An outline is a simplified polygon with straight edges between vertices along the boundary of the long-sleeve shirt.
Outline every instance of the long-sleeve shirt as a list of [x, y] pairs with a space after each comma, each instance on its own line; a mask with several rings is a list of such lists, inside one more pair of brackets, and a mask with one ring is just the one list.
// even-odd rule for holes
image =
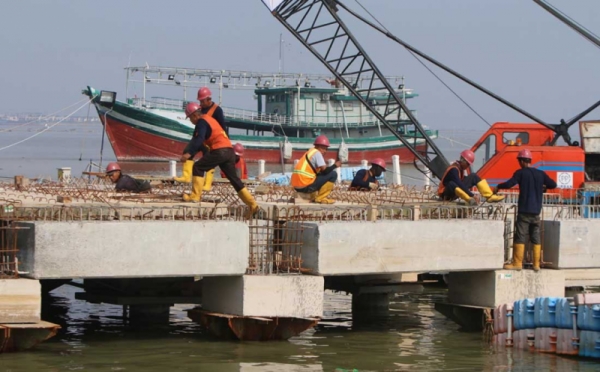
[[545, 172], [537, 169], [528, 167], [517, 170], [509, 180], [496, 186], [499, 189], [508, 189], [518, 184], [519, 186], [518, 213], [532, 214], [539, 215], [542, 207], [543, 188], [545, 185], [547, 189], [553, 189], [557, 187], [556, 182], [549, 177]]
[[204, 146], [204, 141], [210, 137], [212, 133], [212, 130], [209, 124], [203, 119], [199, 119], [195, 126], [195, 128], [191, 139], [186, 148], [187, 153], [195, 154], [199, 151], [206, 152], [206, 146]]
[[[212, 117], [218, 122], [223, 129], [227, 132], [227, 128], [226, 126], [224, 112], [220, 106], [218, 106], [213, 113]], [[202, 114], [206, 114], [212, 107], [212, 105], [209, 107], [205, 108], [201, 108], [201, 110], [200, 110]], [[214, 102], [213, 105], [215, 104]]]
[[377, 183], [376, 178], [366, 169], [362, 169], [357, 172], [352, 181], [350, 187], [360, 189], [370, 189], [369, 183]]
[[454, 167], [450, 169], [442, 181], [443, 185], [447, 187], [450, 182], [455, 182], [453, 183], [468, 195], [468, 196], [473, 197], [474, 195], [469, 189], [463, 182], [460, 177], [459, 170]]
[[147, 191], [151, 190], [151, 185], [146, 181], [139, 180], [135, 179], [130, 176], [121, 174], [117, 181], [115, 185], [115, 190], [118, 192], [124, 191], [128, 191], [136, 193]]

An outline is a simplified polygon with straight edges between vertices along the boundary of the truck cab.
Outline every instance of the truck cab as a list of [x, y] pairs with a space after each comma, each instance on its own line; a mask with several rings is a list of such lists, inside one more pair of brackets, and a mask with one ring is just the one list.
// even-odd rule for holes
[[[559, 193], [565, 197], [573, 195], [573, 189], [582, 188], [586, 180], [585, 171], [586, 153], [580, 146], [549, 146], [554, 136], [554, 131], [540, 124], [496, 122], [482, 136], [471, 149], [475, 154], [475, 160], [470, 170], [476, 172], [482, 179], [486, 179], [492, 187], [511, 178], [514, 172], [520, 168], [517, 159], [517, 154], [521, 149], [526, 148], [532, 152], [532, 167], [545, 171], [549, 176], [557, 182], [559, 188], [551, 192]], [[600, 126], [597, 132], [600, 138]]]

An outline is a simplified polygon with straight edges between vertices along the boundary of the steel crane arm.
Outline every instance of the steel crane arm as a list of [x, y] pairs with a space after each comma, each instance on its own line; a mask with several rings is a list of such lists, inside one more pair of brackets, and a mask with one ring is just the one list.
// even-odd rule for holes
[[[338, 9], [335, 0], [262, 0], [276, 18], [308, 49], [313, 53], [358, 100], [414, 154], [415, 158], [429, 168], [436, 177], [441, 179], [449, 163], [419, 122], [367, 54], [338, 15]], [[355, 82], [366, 76], [367, 88], [359, 87]], [[401, 110], [409, 117], [410, 123], [401, 122], [400, 118]], [[423, 140], [426, 145], [424, 150], [418, 150], [417, 145], [422, 146]], [[397, 130], [403, 128], [402, 134]]]
[[543, 0], [532, 0], [537, 4], [558, 19], [574, 30], [594, 44], [600, 48], [600, 39], [595, 35], [583, 27], [572, 20], [553, 6]]

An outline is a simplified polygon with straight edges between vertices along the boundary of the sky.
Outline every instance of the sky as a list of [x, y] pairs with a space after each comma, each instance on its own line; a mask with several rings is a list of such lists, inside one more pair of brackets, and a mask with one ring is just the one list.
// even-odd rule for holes
[[[260, 0], [185, 1], [125, 0], [86, 1], [82, 0], [0, 0], [0, 113], [35, 112], [50, 113], [82, 99], [80, 91], [88, 85], [118, 92], [118, 99], [124, 99], [125, 79], [124, 67], [128, 65], [152, 65], [273, 72], [278, 70], [279, 38], [283, 32], [285, 72], [324, 73], [328, 72], [269, 12]], [[551, 122], [570, 118], [600, 99], [600, 50], [530, 0], [361, 0], [362, 4], [395, 35], [542, 119]], [[416, 111], [421, 122], [435, 129], [483, 131], [488, 126], [467, 108], [402, 47], [342, 13], [352, 31], [380, 69], [387, 75], [405, 75], [407, 87], [415, 90], [420, 96], [408, 103]], [[433, 70], [489, 122], [504, 121], [530, 122], [526, 118], [478, 92], [438, 69]], [[600, 12], [600, 3], [596, 0], [550, 0], [551, 4], [600, 35], [597, 17]], [[249, 92], [246, 97], [235, 96], [223, 105], [235, 107], [254, 107]], [[356, 0], [345, 0], [345, 4], [358, 10]], [[600, 119], [600, 111], [596, 110], [586, 118]]]

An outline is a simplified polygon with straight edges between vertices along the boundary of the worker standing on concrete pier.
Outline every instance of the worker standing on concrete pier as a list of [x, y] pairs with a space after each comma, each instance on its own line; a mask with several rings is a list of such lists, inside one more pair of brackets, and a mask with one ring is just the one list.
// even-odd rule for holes
[[336, 201], [328, 197], [333, 190], [335, 181], [337, 180], [337, 173], [334, 169], [341, 166], [341, 161], [337, 160], [333, 165], [327, 167], [323, 156], [330, 145], [328, 138], [324, 135], [319, 135], [314, 142], [314, 148], [310, 149], [300, 158], [293, 171], [291, 178], [291, 184], [297, 192], [311, 194], [310, 199], [316, 203], [325, 204], [332, 204]]
[[463, 150], [460, 155], [460, 159], [449, 166], [445, 172], [439, 185], [438, 192], [438, 196], [444, 200], [452, 201], [459, 197], [470, 205], [476, 205], [477, 202], [470, 190], [472, 187], [476, 186], [481, 195], [489, 202], [498, 202], [503, 200], [504, 196], [495, 195], [492, 191], [486, 180], [482, 180], [474, 171], [467, 176], [464, 176], [464, 171], [468, 169], [475, 160], [475, 154], [470, 150]]
[[[212, 101], [212, 93], [208, 87], [203, 87], [198, 90], [197, 98], [200, 103], [198, 106], [202, 114], [208, 115], [214, 118], [221, 126], [228, 134], [228, 128], [226, 127], [224, 113], [221, 107]], [[191, 156], [189, 160], [183, 163], [182, 172], [182, 177], [173, 178], [176, 182], [187, 183], [191, 182], [192, 174], [192, 170], [194, 162], [193, 160], [196, 154], [190, 154]], [[214, 169], [207, 173], [205, 182], [204, 191], [210, 191], [214, 175]], [[186, 147], [183, 153], [189, 153], [189, 149]]]
[[376, 178], [381, 176], [382, 172], [387, 171], [385, 161], [381, 158], [375, 158], [371, 163], [371, 168], [367, 170], [368, 169], [362, 169], [357, 172], [352, 181], [350, 187], [351, 190], [367, 191], [371, 191], [379, 189], [379, 183]]
[[119, 165], [114, 162], [112, 162], [107, 165], [106, 172], [107, 177], [115, 184], [115, 190], [118, 192], [128, 191], [133, 193], [150, 192], [151, 190], [151, 184], [147, 181], [138, 180], [132, 177], [123, 174]]
[[[243, 180], [248, 179], [248, 176], [246, 164], [243, 158], [244, 148], [240, 143], [236, 143], [233, 147], [236, 157], [235, 167], [236, 169], [236, 173], [239, 178]], [[224, 178], [226, 177], [223, 171], [221, 169], [221, 177]]]
[[513, 256], [512, 263], [504, 265], [504, 269], [517, 270], [522, 269], [525, 246], [528, 234], [533, 247], [533, 268], [536, 272], [540, 270], [541, 249], [540, 226], [540, 216], [544, 189], [553, 189], [557, 187], [556, 182], [549, 177], [545, 172], [531, 167], [532, 154], [528, 149], [524, 149], [518, 152], [517, 159], [521, 168], [517, 170], [509, 180], [500, 184], [494, 189], [494, 193], [501, 189], [509, 189], [516, 185], [519, 185], [519, 190], [518, 207], [513, 247]]
[[232, 144], [224, 130], [215, 119], [208, 115], [202, 114], [195, 103], [189, 103], [185, 109], [186, 116], [195, 126], [193, 135], [188, 146], [190, 153], [185, 153], [180, 160], [187, 161], [190, 157], [192, 152], [199, 151], [203, 147], [211, 149], [201, 159], [194, 163], [192, 175], [192, 191], [190, 195], [184, 193], [183, 197], [184, 201], [196, 202], [200, 202], [205, 180], [205, 175], [207, 171], [212, 170], [218, 165], [239, 195], [240, 199], [250, 208], [250, 213], [249, 217], [258, 210], [258, 205], [253, 197], [236, 174], [235, 163], [235, 153]]

